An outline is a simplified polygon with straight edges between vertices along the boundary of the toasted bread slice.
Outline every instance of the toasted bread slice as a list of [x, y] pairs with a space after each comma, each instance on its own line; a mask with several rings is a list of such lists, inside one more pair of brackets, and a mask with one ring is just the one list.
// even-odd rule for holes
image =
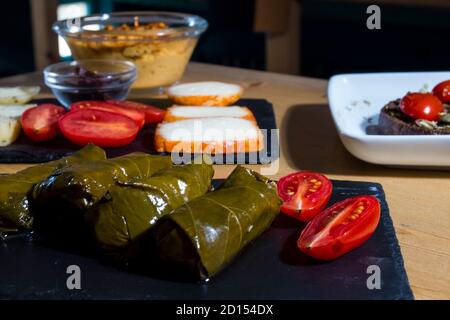
[[382, 108], [379, 117], [378, 124], [376, 125], [368, 126], [366, 130], [369, 134], [386, 135], [450, 135], [450, 128], [444, 124], [446, 123], [438, 122], [431, 126], [421, 125], [421, 121], [412, 118], [404, 114], [400, 107], [401, 100], [397, 99], [388, 103], [387, 105]]
[[259, 128], [255, 122], [244, 119], [231, 117], [218, 117], [216, 118], [200, 118], [160, 123], [157, 128], [155, 134], [155, 148], [158, 152], [201, 153], [216, 154], [229, 153], [256, 152], [264, 149], [264, 138]]
[[167, 92], [168, 96], [175, 104], [193, 106], [227, 106], [232, 104], [239, 100], [243, 93], [243, 89], [240, 85], [220, 82], [209, 81], [207, 82], [194, 82], [174, 85], [168, 88]]
[[256, 119], [250, 109], [246, 107], [233, 106], [223, 107], [199, 106], [173, 106], [168, 108], [164, 118], [164, 121], [170, 122], [189, 119], [198, 118], [226, 117], [229, 117], [245, 119], [256, 123]]

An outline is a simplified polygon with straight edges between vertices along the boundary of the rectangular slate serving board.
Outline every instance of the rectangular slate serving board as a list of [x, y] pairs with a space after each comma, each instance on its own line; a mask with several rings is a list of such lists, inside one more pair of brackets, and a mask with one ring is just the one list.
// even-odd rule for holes
[[[47, 142], [33, 142], [22, 132], [18, 140], [9, 146], [0, 148], [0, 163], [40, 163], [58, 159], [71, 154], [81, 148], [61, 136]], [[153, 144], [155, 125], [145, 126], [131, 144], [125, 147], [106, 149], [107, 157], [115, 157], [137, 151], [154, 154], [162, 154], [155, 151]], [[241, 99], [235, 105], [247, 106], [254, 114], [260, 128], [269, 130], [276, 129], [276, 123], [272, 104], [266, 100], [260, 99]], [[269, 134], [267, 134], [266, 148], [257, 155], [247, 153], [234, 156], [234, 163], [249, 163], [250, 159], [255, 159], [257, 163], [269, 163], [279, 157], [279, 148], [277, 134], [273, 137]], [[170, 101], [163, 99], [141, 99], [140, 101], [146, 103], [162, 108], [166, 108], [171, 105]], [[55, 99], [40, 99], [32, 101], [32, 103], [50, 103], [59, 104]], [[216, 158], [224, 162], [224, 156]], [[191, 155], [191, 159], [197, 155]]]
[[[390, 216], [383, 189], [380, 184], [367, 182], [333, 181], [334, 190], [330, 204], [351, 196], [367, 194], [376, 196], [381, 202], [381, 220], [375, 233], [363, 246], [337, 260], [330, 262], [317, 262], [297, 250], [296, 241], [304, 225], [286, 216], [280, 214], [269, 229], [253, 242], [226, 268], [208, 283], [182, 282], [166, 277], [130, 273], [102, 263], [97, 259], [63, 252], [40, 245], [27, 236], [16, 237], [0, 243], [0, 299], [195, 299], [266, 299], [270, 300], [311, 299], [414, 299], [408, 281], [399, 246]], [[69, 265], [78, 265], [81, 270], [81, 290], [68, 290], [66, 284], [68, 275], [66, 271]], [[380, 269], [381, 289], [368, 290], [366, 283], [368, 278], [367, 269], [370, 265], [377, 265]], [[216, 186], [221, 181], [215, 181]]]

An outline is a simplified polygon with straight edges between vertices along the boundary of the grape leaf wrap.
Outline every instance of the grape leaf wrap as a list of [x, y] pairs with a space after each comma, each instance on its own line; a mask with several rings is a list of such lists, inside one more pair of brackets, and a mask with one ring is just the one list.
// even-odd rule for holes
[[276, 184], [265, 177], [244, 167], [238, 166], [220, 188], [216, 191], [208, 193], [187, 203], [161, 219], [154, 227], [151, 232], [151, 237], [154, 239], [157, 255], [161, 261], [173, 267], [194, 272], [202, 280], [208, 279], [223, 268], [247, 245], [269, 227], [278, 213], [281, 202], [277, 194]]

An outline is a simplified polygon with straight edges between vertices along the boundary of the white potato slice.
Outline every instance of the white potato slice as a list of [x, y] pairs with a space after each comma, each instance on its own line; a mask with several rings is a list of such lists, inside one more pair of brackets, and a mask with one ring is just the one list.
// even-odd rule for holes
[[37, 105], [35, 104], [28, 104], [24, 105], [0, 105], [0, 117], [10, 118], [15, 119], [19, 119], [26, 110], [35, 106]]
[[21, 129], [20, 123], [18, 119], [13, 119], [4, 117], [0, 117], [0, 147], [8, 146], [9, 145], [13, 143], [18, 137], [20, 133]]
[[40, 92], [40, 86], [21, 86], [19, 87], [0, 87], [0, 104], [4, 105], [11, 104], [24, 104], [28, 102]]

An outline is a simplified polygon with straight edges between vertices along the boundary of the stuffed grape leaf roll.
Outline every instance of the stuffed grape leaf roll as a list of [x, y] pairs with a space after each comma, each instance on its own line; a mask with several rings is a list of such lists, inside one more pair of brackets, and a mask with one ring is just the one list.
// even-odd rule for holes
[[189, 164], [182, 166], [178, 166], [162, 169], [149, 178], [139, 178], [126, 182], [119, 182], [111, 187], [105, 199], [90, 210], [88, 220], [92, 222], [96, 239], [101, 248], [107, 251], [116, 251], [124, 248], [153, 226], [158, 219], [192, 199], [203, 195], [210, 190], [214, 171], [211, 165], [205, 164]]
[[32, 227], [33, 218], [30, 212], [30, 195], [31, 191], [36, 184], [45, 179], [55, 170], [76, 163], [82, 163], [93, 160], [99, 160], [106, 159], [105, 151], [100, 148], [93, 145], [89, 145], [69, 156], [53, 161], [28, 168], [13, 174], [0, 176], [0, 232], [12, 231], [16, 231], [21, 228], [28, 229]]
[[60, 203], [65, 203], [66, 205], [85, 210], [91, 207], [103, 198], [111, 186], [118, 182], [127, 182], [137, 177], [142, 178], [149, 177], [162, 168], [170, 167], [172, 163], [170, 156], [159, 156], [136, 152], [123, 156], [111, 159], [78, 164], [62, 168], [56, 171], [45, 180], [36, 185], [33, 191], [33, 199], [39, 204], [44, 204], [56, 199]]
[[229, 263], [247, 244], [258, 236], [269, 227], [278, 213], [281, 202], [277, 194], [276, 184], [265, 177], [244, 167], [238, 166], [219, 189], [192, 200], [164, 217], [150, 230], [148, 235], [153, 242], [156, 250], [156, 255], [163, 264], [173, 267], [193, 272], [201, 279], [208, 279]]

